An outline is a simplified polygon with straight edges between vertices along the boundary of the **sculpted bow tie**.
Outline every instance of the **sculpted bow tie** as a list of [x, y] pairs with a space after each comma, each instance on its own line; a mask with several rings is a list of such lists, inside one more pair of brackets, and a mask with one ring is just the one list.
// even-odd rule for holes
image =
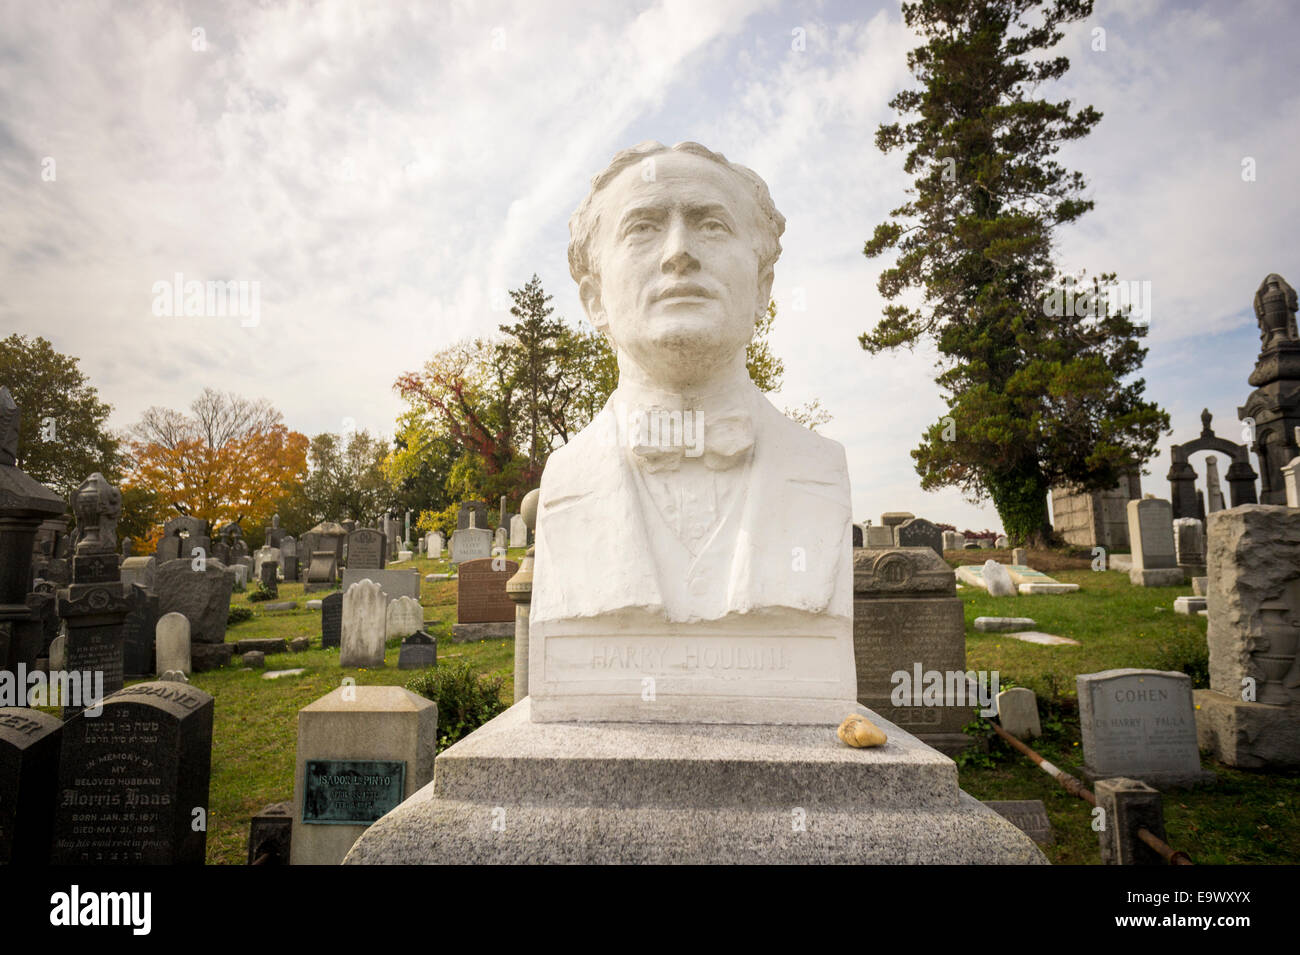
[[714, 470], [726, 470], [744, 461], [754, 443], [752, 418], [745, 410], [729, 409], [718, 415], [710, 415], [694, 410], [679, 411], [656, 407], [634, 413], [629, 423], [632, 451], [641, 465], [651, 472], [679, 469], [683, 458], [703, 457], [706, 466]]

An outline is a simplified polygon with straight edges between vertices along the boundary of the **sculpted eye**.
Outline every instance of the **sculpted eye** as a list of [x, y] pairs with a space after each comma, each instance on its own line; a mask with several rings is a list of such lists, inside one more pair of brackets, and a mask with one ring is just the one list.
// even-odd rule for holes
[[631, 236], [632, 235], [645, 234], [656, 228], [655, 223], [650, 220], [640, 220], [630, 224], [625, 231], [625, 235]]
[[715, 231], [730, 232], [729, 227], [720, 220], [714, 219], [708, 219], [703, 222], [701, 227], [706, 231]]

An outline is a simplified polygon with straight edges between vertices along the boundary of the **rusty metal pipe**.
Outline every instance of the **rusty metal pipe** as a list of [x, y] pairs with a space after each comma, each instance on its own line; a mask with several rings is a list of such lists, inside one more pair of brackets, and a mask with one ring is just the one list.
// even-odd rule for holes
[[[1010, 734], [997, 723], [990, 723], [995, 731], [1015, 749], [1026, 756], [1063, 786], [1067, 791], [1095, 807], [1097, 805], [1095, 795], [1081, 781], [1057, 767], [1016, 737]], [[1156, 852], [1170, 865], [1195, 865], [1186, 853], [1174, 849], [1165, 842], [1145, 828], [1139, 828], [1136, 834], [1142, 841]]]

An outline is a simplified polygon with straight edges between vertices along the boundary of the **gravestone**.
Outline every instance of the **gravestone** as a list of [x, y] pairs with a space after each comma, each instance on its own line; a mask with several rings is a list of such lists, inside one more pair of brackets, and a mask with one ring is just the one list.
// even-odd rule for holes
[[1204, 535], [1202, 522], [1196, 518], [1187, 517], [1174, 519], [1173, 524], [1176, 559], [1178, 565], [1188, 579], [1204, 576], [1206, 572]]
[[487, 528], [486, 504], [478, 501], [467, 501], [460, 504], [458, 509], [456, 530], [460, 530], [472, 527], [483, 529]]
[[260, 582], [263, 590], [273, 598], [278, 597], [278, 584], [279, 562], [267, 560], [260, 565]]
[[214, 705], [212, 696], [187, 684], [161, 681], [131, 685], [104, 701], [102, 714], [93, 720], [80, 715], [65, 725], [60, 761], [59, 796], [54, 825], [53, 862], [57, 865], [205, 864], [206, 826], [195, 826], [195, 818], [207, 818]]
[[991, 559], [983, 565], [982, 579], [985, 587], [991, 596], [1014, 596], [1019, 592], [1006, 567]]
[[1300, 665], [1297, 661], [1300, 605], [1300, 510], [1282, 505], [1247, 505], [1216, 512], [1208, 518], [1207, 638], [1209, 651], [1209, 690], [1196, 690], [1198, 744], [1227, 765], [1251, 769], [1292, 768], [1300, 766]]
[[458, 530], [452, 536], [450, 562], [457, 565], [469, 561], [491, 557], [491, 551], [493, 540], [491, 531], [481, 528], [472, 527]]
[[528, 547], [528, 530], [522, 514], [515, 514], [511, 516], [509, 524], [510, 534], [509, 546], [512, 548]]
[[508, 537], [507, 528], [499, 526], [495, 531], [493, 544], [494, 548], [506, 549], [508, 545]]
[[1046, 574], [1026, 566], [1008, 565], [1004, 569], [1020, 594], [1058, 594], [1071, 593], [1080, 589], [1078, 584], [1064, 583], [1058, 581]]
[[382, 569], [387, 561], [387, 557], [385, 535], [379, 531], [367, 528], [361, 528], [348, 534], [348, 569]]
[[1028, 556], [1026, 548], [1014, 548], [1012, 552], [1012, 564], [1018, 566], [1027, 566], [1028, 562]]
[[127, 595], [129, 607], [125, 622], [123, 668], [126, 676], [138, 678], [152, 676], [156, 671], [154, 664], [156, 627], [159, 617], [159, 597], [137, 584], [128, 586]]
[[426, 536], [426, 556], [432, 559], [441, 559], [444, 546], [443, 536], [439, 533], [435, 532]]
[[67, 670], [66, 645], [66, 636], [60, 635], [53, 640], [49, 649], [49, 669], [52, 673]]
[[943, 532], [938, 526], [923, 518], [912, 518], [898, 525], [895, 530], [898, 547], [928, 547], [933, 550], [942, 558], [943, 552]]
[[236, 563], [226, 567], [226, 571], [232, 578], [232, 592], [245, 592], [248, 581], [248, 569], [243, 563]]
[[945, 531], [942, 532], [942, 547], [944, 551], [961, 549], [957, 542], [958, 534], [954, 531]]
[[290, 865], [291, 839], [293, 815], [293, 804], [287, 801], [266, 806], [250, 820], [247, 865]]
[[345, 569], [342, 576], [342, 587], [344, 591], [353, 584], [363, 579], [369, 579], [380, 586], [385, 596], [386, 601], [392, 601], [403, 595], [418, 600], [420, 592], [420, 581], [418, 569], [386, 569], [381, 570]]
[[889, 549], [895, 546], [894, 528], [886, 526], [870, 525], [865, 528], [865, 547], [869, 549]]
[[1086, 779], [1093, 780], [1120, 776], [1140, 780], [1154, 787], [1192, 785], [1206, 781], [1208, 775], [1201, 771], [1190, 677], [1183, 673], [1127, 668], [1076, 676]]
[[405, 637], [424, 629], [423, 609], [418, 600], [407, 596], [401, 596], [387, 603], [385, 630], [386, 638]]
[[1005, 731], [1022, 740], [1041, 736], [1042, 732], [1036, 696], [1032, 690], [1020, 687], [1015, 687], [999, 692], [997, 696], [997, 706], [999, 723]]
[[972, 709], [978, 708], [978, 701], [970, 698], [968, 706], [945, 692], [942, 705], [917, 705], [909, 692], [904, 705], [896, 705], [894, 698], [898, 672], [913, 680], [917, 671], [966, 671], [965, 630], [962, 600], [956, 597], [953, 571], [932, 549], [865, 550], [853, 555], [854, 593], [853, 629], [858, 702], [950, 756], [972, 744], [961, 728], [973, 720]]
[[[185, 516], [179, 516], [166, 522], [155, 555], [159, 566], [170, 560], [182, 559], [189, 560], [196, 556], [209, 557], [212, 551], [207, 522], [196, 518]], [[192, 552], [197, 548], [202, 550], [202, 555], [196, 555]]]
[[291, 857], [293, 865], [336, 865], [341, 861], [358, 837], [373, 823], [431, 781], [437, 742], [437, 704], [397, 686], [357, 686], [338, 688], [299, 711]]
[[513, 638], [515, 623], [515, 605], [506, 592], [506, 584], [518, 569], [518, 563], [500, 558], [470, 560], [460, 564], [458, 574], [457, 597], [457, 621], [453, 626], [453, 641], [458, 643], [494, 638]]
[[855, 548], [860, 548], [864, 546], [864, 536], [862, 526], [855, 524], [852, 527], [852, 546]]
[[156, 658], [157, 672], [161, 674], [171, 671], [179, 671], [189, 675], [192, 671], [190, 622], [182, 613], [170, 612], [160, 618], [156, 626]]
[[418, 631], [406, 637], [402, 642], [400, 649], [398, 666], [399, 670], [414, 669], [423, 669], [437, 665], [437, 651], [436, 638], [423, 631]]
[[128, 557], [120, 566], [120, 574], [122, 583], [127, 586], [138, 584], [147, 590], [156, 591], [157, 558], [150, 556], [145, 557]]
[[191, 653], [194, 672], [202, 672], [230, 662], [231, 650], [224, 644], [234, 579], [218, 561], [207, 561], [202, 571], [194, 569], [190, 560], [174, 560], [161, 565], [158, 570], [157, 581], [160, 615], [175, 612], [183, 614], [190, 622]]
[[[124, 686], [125, 619], [130, 607], [125, 586], [121, 583], [116, 551], [116, 526], [121, 506], [121, 494], [98, 473], [94, 473], [72, 495], [80, 535], [73, 560], [72, 583], [58, 594], [58, 613], [67, 625], [67, 669], [81, 673], [94, 673], [96, 686], [108, 696]], [[89, 703], [83, 682], [82, 700], [63, 701], [64, 720], [81, 711], [81, 704]]]
[[254, 577], [261, 580], [264, 574], [263, 567], [268, 564], [272, 565], [277, 575], [281, 559], [281, 553], [278, 548], [262, 547], [255, 552], [253, 558]]
[[45, 866], [49, 862], [55, 806], [57, 802], [60, 747], [63, 722], [56, 717], [28, 707], [0, 707], [0, 866]]
[[343, 592], [337, 592], [329, 595], [321, 600], [321, 622], [322, 648], [339, 647], [341, 643], [341, 639]]
[[287, 536], [287, 532], [280, 527], [280, 518], [278, 514], [272, 516], [272, 525], [264, 530], [264, 539], [267, 546], [273, 548], [280, 549], [282, 544], [283, 539]]
[[1184, 583], [1184, 574], [1177, 564], [1172, 523], [1172, 508], [1168, 501], [1150, 498], [1130, 501], [1127, 506], [1131, 555], [1130, 580], [1134, 586], [1175, 586]]
[[915, 515], [909, 512], [886, 512], [881, 515], [881, 525], [892, 528], [898, 526], [909, 520], [913, 519]]
[[343, 595], [343, 608], [340, 665], [344, 667], [382, 667], [384, 663], [385, 639], [386, 603], [382, 590], [379, 585], [369, 580], [362, 580], [350, 586]]
[[985, 805], [1013, 823], [1036, 843], [1040, 845], [1048, 845], [1054, 843], [1054, 834], [1042, 800], [1013, 800], [1009, 801], [986, 801]]
[[326, 589], [331, 589], [335, 586], [337, 579], [337, 557], [333, 551], [317, 551], [311, 555], [311, 560], [304, 588], [305, 592], [309, 592]]
[[297, 561], [297, 540], [292, 536], [287, 534], [280, 539], [281, 569], [281, 576], [286, 582], [298, 580]]

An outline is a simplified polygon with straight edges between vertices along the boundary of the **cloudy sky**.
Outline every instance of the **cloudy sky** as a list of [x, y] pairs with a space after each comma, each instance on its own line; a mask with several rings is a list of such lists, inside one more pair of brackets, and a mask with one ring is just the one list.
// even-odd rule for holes
[[[292, 428], [310, 434], [355, 425], [388, 434], [401, 407], [392, 382], [453, 340], [490, 333], [507, 318], [505, 293], [537, 273], [568, 322], [585, 322], [565, 262], [568, 217], [614, 151], [643, 140], [699, 141], [760, 172], [788, 221], [774, 292], [780, 310], [772, 341], [788, 372], [778, 406], [819, 398], [835, 419], [821, 431], [847, 446], [857, 518], [902, 509], [967, 528], [1000, 527], [996, 512], [951, 492], [922, 493], [908, 453], [925, 427], [945, 413], [927, 352], [870, 358], [855, 341], [881, 315], [876, 280], [887, 262], [863, 258], [861, 246], [906, 188], [900, 154], [880, 155], [872, 140], [893, 93], [910, 83], [904, 56], [915, 43], [895, 4], [670, 0], [652, 3], [79, 3], [0, 1], [0, 334], [42, 335], [76, 357], [124, 428], [151, 404], [185, 408], [205, 385], [272, 400]], [[1300, 87], [1293, 78], [1300, 5], [1278, 2], [1186, 3], [1106, 0], [1061, 43], [1073, 69], [1044, 94], [1096, 106], [1105, 118], [1090, 137], [1062, 152], [1065, 163], [1086, 173], [1097, 209], [1059, 236], [1061, 265], [1151, 284], [1148, 389], [1175, 423], [1142, 487], [1167, 498], [1167, 445], [1199, 434], [1202, 406], [1214, 412], [1219, 433], [1240, 440], [1236, 416], [1259, 345], [1250, 299], [1269, 271], [1300, 281], [1295, 232], [1299, 209]], [[154, 315], [154, 283], [187, 279], [260, 282], [260, 320]]]

